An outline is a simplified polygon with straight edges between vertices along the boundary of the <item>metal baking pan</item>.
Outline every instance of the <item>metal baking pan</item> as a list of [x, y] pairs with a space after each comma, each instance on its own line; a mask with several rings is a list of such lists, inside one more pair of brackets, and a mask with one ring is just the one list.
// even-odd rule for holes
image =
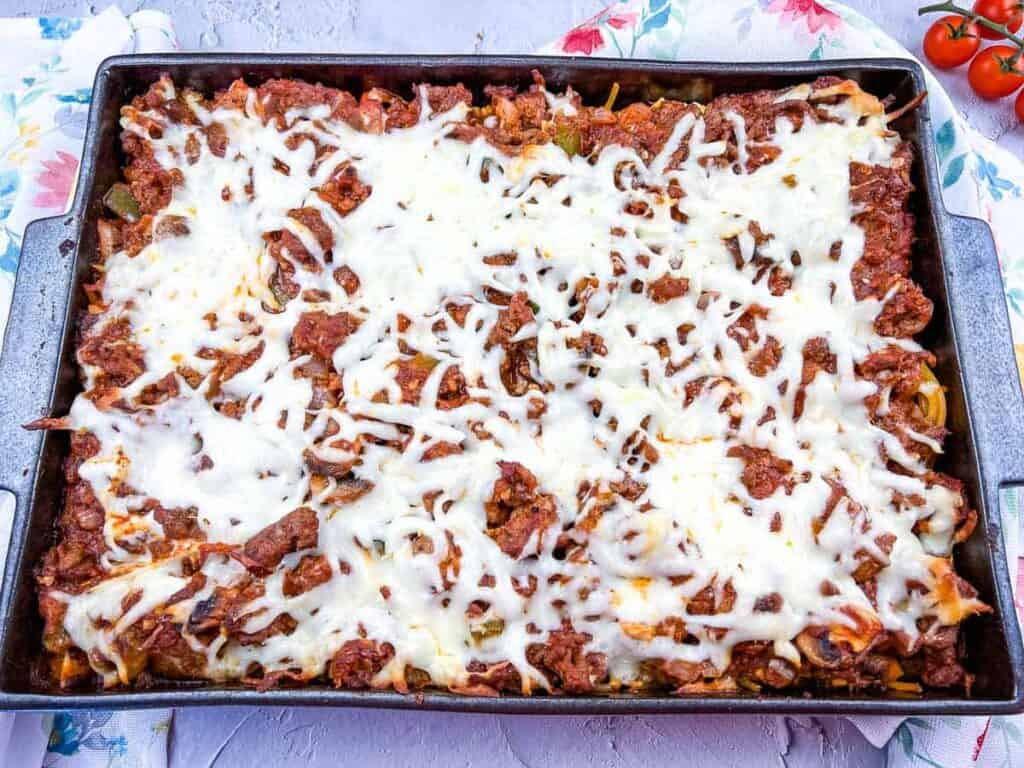
[[120, 175], [118, 108], [166, 72], [177, 82], [209, 93], [242, 76], [253, 83], [272, 77], [298, 78], [359, 91], [376, 84], [406, 93], [414, 82], [462, 82], [478, 92], [488, 83], [530, 84], [530, 70], [539, 69], [554, 90], [570, 84], [592, 103], [604, 99], [613, 81], [620, 84], [619, 104], [640, 98], [651, 83], [706, 95], [784, 87], [828, 74], [852, 78], [872, 93], [905, 103], [924, 90], [924, 74], [915, 62], [887, 59], [772, 64], [680, 63], [519, 56], [501, 57], [185, 54], [118, 57], [106, 60], [98, 69], [76, 197], [68, 215], [33, 222], [26, 232], [0, 370], [0, 486], [16, 494], [16, 510], [0, 600], [0, 709], [121, 708], [240, 704], [356, 706], [547, 714], [647, 713], [982, 714], [1024, 711], [1024, 649], [1015, 615], [998, 511], [1000, 486], [1024, 482], [1024, 402], [1013, 354], [997, 259], [988, 225], [978, 220], [950, 215], [943, 207], [928, 109], [917, 109], [894, 124], [915, 147], [913, 211], [917, 217], [913, 276], [935, 302], [935, 315], [922, 340], [938, 357], [937, 374], [947, 388], [951, 436], [939, 467], [966, 481], [970, 500], [979, 512], [981, 522], [970, 539], [956, 549], [956, 567], [995, 611], [966, 623], [967, 667], [977, 678], [970, 696], [933, 691], [911, 699], [797, 691], [781, 694], [678, 697], [622, 695], [599, 697], [555, 696], [483, 698], [428, 691], [420, 695], [340, 690], [319, 686], [261, 692], [235, 685], [169, 683], [141, 691], [59, 693], [32, 687], [31, 666], [41, 649], [41, 622], [37, 613], [33, 568], [51, 543], [62, 496], [61, 464], [69, 448], [66, 434], [29, 432], [19, 426], [43, 415], [66, 413], [79, 388], [73, 351], [74, 320], [85, 299], [78, 287], [97, 247], [96, 222], [102, 211], [101, 196]]

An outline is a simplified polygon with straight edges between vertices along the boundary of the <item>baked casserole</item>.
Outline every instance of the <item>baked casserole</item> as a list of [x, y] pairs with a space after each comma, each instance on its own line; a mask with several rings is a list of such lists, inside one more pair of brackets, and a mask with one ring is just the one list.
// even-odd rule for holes
[[346, 688], [441, 689], [476, 695], [664, 690], [681, 695], [809, 688], [914, 694], [926, 687], [971, 687], [958, 647], [960, 621], [989, 609], [952, 569], [951, 551], [976, 525], [960, 481], [933, 469], [946, 435], [943, 389], [932, 373], [933, 356], [913, 339], [931, 319], [932, 304], [911, 278], [910, 147], [890, 127], [883, 103], [851, 81], [825, 77], [790, 89], [719, 96], [705, 105], [662, 97], [648, 103], [587, 105], [571, 90], [551, 94], [538, 74], [531, 88], [492, 85], [478, 103], [464, 86], [417, 85], [404, 97], [375, 87], [360, 95], [295, 80], [238, 83], [208, 98], [163, 79], [122, 109], [124, 180], [110, 190], [76, 349], [84, 388], [68, 414], [32, 426], [70, 431], [66, 500], [55, 544], [36, 571], [46, 650], [39, 676], [56, 687], [143, 687], [162, 679], [237, 681], [262, 688], [323, 682]]

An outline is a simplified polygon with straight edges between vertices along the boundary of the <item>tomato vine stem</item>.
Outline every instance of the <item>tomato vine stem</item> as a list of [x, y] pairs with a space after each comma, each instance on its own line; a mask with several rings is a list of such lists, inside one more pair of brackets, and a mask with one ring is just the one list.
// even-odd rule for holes
[[1006, 24], [998, 24], [967, 9], [961, 7], [951, 0], [945, 2], [937, 3], [919, 8], [918, 13], [919, 17], [931, 13], [951, 13], [966, 17], [977, 24], [1000, 34], [1006, 39], [1015, 44], [1019, 50], [1017, 58], [1024, 52], [1024, 37], [1013, 34]]

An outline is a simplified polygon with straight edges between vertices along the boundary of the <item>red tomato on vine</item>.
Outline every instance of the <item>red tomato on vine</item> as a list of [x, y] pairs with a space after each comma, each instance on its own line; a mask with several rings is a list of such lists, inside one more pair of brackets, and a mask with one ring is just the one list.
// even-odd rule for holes
[[923, 42], [923, 49], [926, 56], [933, 65], [941, 69], [947, 69], [959, 66], [970, 60], [980, 47], [980, 38], [977, 24], [965, 17], [950, 14], [933, 23], [926, 33]]
[[[1024, 4], [1019, 0], [976, 0], [972, 10], [977, 14], [997, 24], [1006, 24], [1010, 32], [1014, 33], [1021, 28], [1024, 17]], [[991, 40], [1002, 39], [1003, 36], [999, 33], [981, 26], [980, 31], [981, 36]]]
[[1024, 62], [1018, 49], [1008, 45], [995, 45], [987, 48], [977, 55], [971, 63], [968, 72], [968, 79], [971, 87], [981, 98], [993, 100], [1010, 95], [1024, 84]]

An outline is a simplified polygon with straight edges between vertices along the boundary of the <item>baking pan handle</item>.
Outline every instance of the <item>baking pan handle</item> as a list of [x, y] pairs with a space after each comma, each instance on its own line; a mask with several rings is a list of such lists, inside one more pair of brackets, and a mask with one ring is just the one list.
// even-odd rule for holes
[[43, 433], [23, 430], [23, 424], [48, 414], [53, 386], [60, 364], [59, 356], [68, 292], [74, 271], [74, 248], [77, 226], [75, 216], [66, 215], [32, 221], [25, 231], [12, 302], [0, 360], [0, 428], [3, 434], [3, 449], [0, 453], [0, 487], [16, 495], [17, 516], [25, 514], [27, 498], [33, 483]]
[[985, 474], [987, 495], [997, 494], [1000, 485], [1024, 484], [1024, 397], [1012, 346], [1010, 326], [996, 251], [988, 224], [976, 218], [948, 215], [944, 234], [948, 253], [954, 257], [946, 260], [947, 282], [956, 288], [949, 293], [965, 392], [974, 422], [974, 431]]
[[985, 503], [984, 531], [991, 554], [997, 608], [1004, 621], [1007, 645], [1015, 676], [1014, 711], [1020, 711], [1024, 705], [1024, 647], [1017, 621], [1011, 583], [1011, 572], [1016, 573], [1017, 565], [1008, 563], [1002, 534], [1000, 497], [1002, 486], [1024, 484], [1024, 396], [1012, 346], [1012, 338], [997, 254], [988, 224], [978, 219], [958, 216], [945, 216], [943, 220], [943, 239], [947, 256], [945, 264], [948, 291], [966, 400], [973, 422], [973, 437], [981, 469], [982, 493]]

